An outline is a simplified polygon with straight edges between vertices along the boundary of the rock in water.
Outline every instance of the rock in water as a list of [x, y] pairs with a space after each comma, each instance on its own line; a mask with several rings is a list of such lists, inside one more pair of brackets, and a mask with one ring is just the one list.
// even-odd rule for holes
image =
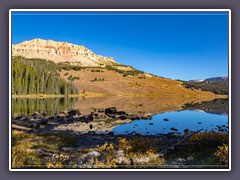
[[178, 129], [171, 127], [173, 128], [169, 128], [173, 131], [178, 131]]
[[184, 134], [188, 134], [189, 133], [189, 129], [184, 129]]

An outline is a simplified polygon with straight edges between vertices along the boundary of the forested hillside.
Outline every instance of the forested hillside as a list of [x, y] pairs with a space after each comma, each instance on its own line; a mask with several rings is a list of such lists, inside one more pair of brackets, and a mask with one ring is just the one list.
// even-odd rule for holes
[[60, 77], [57, 66], [54, 62], [40, 59], [28, 59], [21, 57], [12, 57], [12, 94], [15, 95], [38, 94], [75, 94], [79, 92], [74, 86], [72, 82], [68, 83], [62, 79]]
[[190, 82], [183, 82], [183, 85], [187, 88], [194, 89], [192, 88], [196, 89], [200, 89], [204, 91], [210, 91], [216, 94], [221, 94], [228, 95], [229, 83], [227, 82], [218, 82], [210, 81], [196, 82], [192, 82], [188, 81]]

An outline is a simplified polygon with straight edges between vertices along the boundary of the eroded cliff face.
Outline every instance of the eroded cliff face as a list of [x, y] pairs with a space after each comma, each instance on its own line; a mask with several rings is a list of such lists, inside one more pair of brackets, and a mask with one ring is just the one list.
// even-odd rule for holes
[[104, 66], [106, 65], [115, 63], [114, 59], [110, 57], [106, 57], [99, 55], [94, 54], [91, 50], [88, 49], [83, 46], [75, 45], [70, 43], [64, 42], [57, 42], [50, 40], [34, 39], [29, 41], [25, 41], [19, 44], [13, 45], [12, 46], [12, 56], [22, 56], [28, 58], [39, 58], [49, 60], [51, 60], [57, 63], [60, 62], [69, 62], [75, 64], [77, 64], [83, 66]]

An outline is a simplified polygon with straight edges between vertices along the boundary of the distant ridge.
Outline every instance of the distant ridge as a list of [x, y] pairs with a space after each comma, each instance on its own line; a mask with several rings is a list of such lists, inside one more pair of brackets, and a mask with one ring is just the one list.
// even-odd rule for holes
[[228, 82], [228, 76], [224, 76], [220, 77], [214, 77], [205, 79], [191, 80], [188, 82], [205, 82], [209, 81], [216, 82]]
[[114, 64], [118, 64], [114, 61], [114, 59], [110, 57], [106, 57], [99, 55], [94, 54], [92, 51], [83, 46], [77, 45], [72, 44], [67, 42], [58, 42], [51, 40], [45, 40], [37, 38], [32, 40], [23, 42], [15, 45], [12, 45], [12, 56], [21, 56], [27, 58], [37, 58], [51, 60], [57, 63], [60, 62], [65, 62], [74, 63], [83, 66], [90, 66], [94, 67], [103, 66]]

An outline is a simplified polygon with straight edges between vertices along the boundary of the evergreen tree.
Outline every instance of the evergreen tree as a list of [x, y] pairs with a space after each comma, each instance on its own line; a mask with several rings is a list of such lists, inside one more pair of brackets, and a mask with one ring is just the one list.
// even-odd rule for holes
[[12, 81], [12, 94], [20, 95], [31, 94], [63, 94], [67, 95], [71, 93], [74, 93], [78, 92], [73, 83], [68, 83], [63, 80], [60, 78], [60, 74], [58, 72], [58, 65], [54, 63], [51, 61], [42, 60], [38, 59], [27, 59], [20, 57], [13, 57], [12, 62], [12, 73], [11, 77]]

